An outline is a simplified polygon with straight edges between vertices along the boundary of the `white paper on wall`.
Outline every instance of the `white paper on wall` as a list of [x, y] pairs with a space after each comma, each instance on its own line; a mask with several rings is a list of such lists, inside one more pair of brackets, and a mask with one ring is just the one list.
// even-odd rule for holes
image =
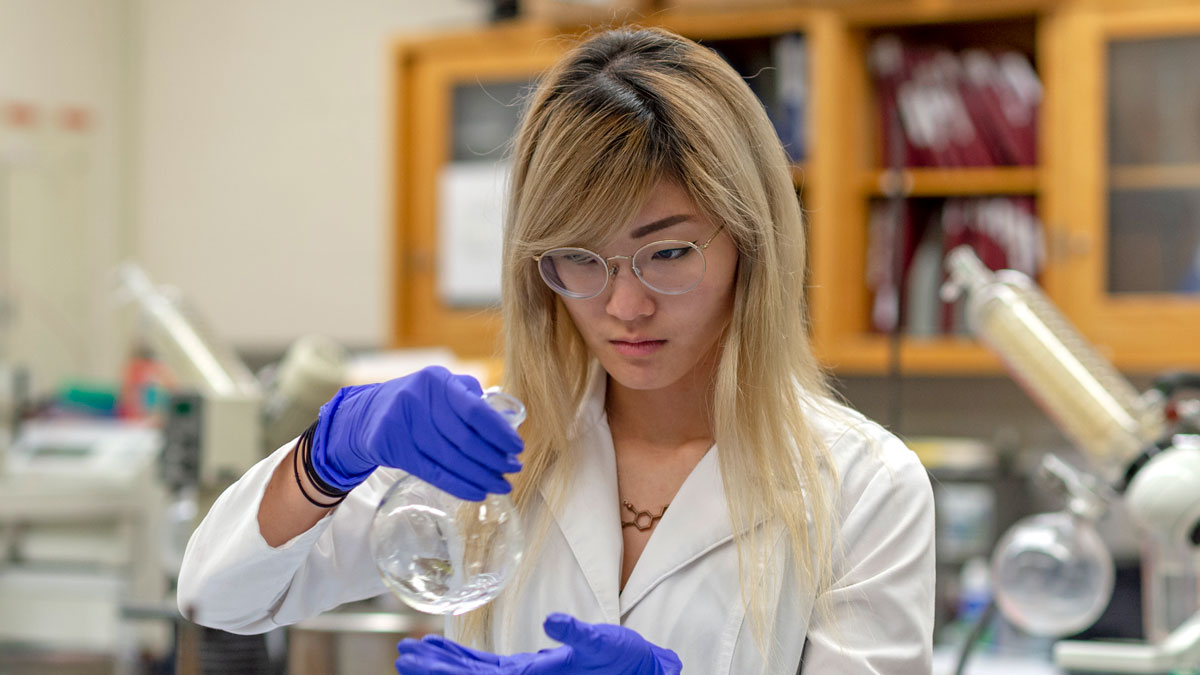
[[503, 215], [510, 168], [508, 162], [452, 162], [443, 169], [438, 186], [438, 226], [437, 287], [441, 302], [453, 306], [485, 306], [498, 304], [500, 300], [502, 233]]

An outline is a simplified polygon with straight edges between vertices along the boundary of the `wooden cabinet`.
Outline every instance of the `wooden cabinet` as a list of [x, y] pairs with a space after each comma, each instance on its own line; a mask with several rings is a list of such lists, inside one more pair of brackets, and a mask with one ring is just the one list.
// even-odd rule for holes
[[[395, 50], [393, 58], [395, 139], [394, 170], [395, 217], [393, 315], [395, 343], [399, 346], [450, 346], [461, 358], [488, 357], [496, 352], [500, 315], [494, 306], [465, 304], [448, 297], [444, 277], [439, 284], [439, 256], [449, 244], [439, 240], [447, 208], [438, 202], [448, 169], [463, 151], [480, 153], [480, 162], [496, 162], [503, 149], [485, 138], [477, 149], [453, 123], [468, 112], [483, 118], [482, 122], [509, 126], [500, 136], [510, 135], [520, 103], [510, 94], [533, 80], [559, 57], [564, 49], [555, 31], [547, 27], [519, 25], [480, 32], [401, 42]], [[464, 105], [463, 94], [467, 91], [484, 94], [486, 110], [456, 110], [455, 104]], [[491, 99], [495, 92], [506, 92], [505, 99]]]
[[812, 215], [813, 335], [819, 356], [835, 372], [873, 374], [896, 368], [908, 373], [951, 374], [999, 372], [1000, 363], [990, 352], [968, 337], [951, 335], [924, 337], [895, 336], [872, 329], [872, 293], [868, 286], [868, 226], [872, 205], [883, 200], [928, 200], [995, 195], [1040, 195], [1047, 185], [1040, 165], [957, 168], [892, 168], [881, 134], [880, 105], [868, 62], [874, 41], [888, 34], [906, 43], [923, 47], [938, 46], [959, 50], [969, 47], [1017, 49], [1036, 59], [1040, 13], [1047, 3], [1017, 2], [891, 2], [853, 4], [834, 14], [826, 53], [813, 56], [837, 62], [837, 67], [813, 65], [832, 81], [816, 98], [818, 122], [826, 125], [819, 135], [828, 154], [814, 172], [827, 191], [823, 207]]
[[1157, 3], [1108, 5], [1066, 8], [1053, 19], [1053, 60], [1057, 81], [1051, 124], [1055, 129], [1054, 201], [1048, 206], [1047, 220], [1056, 226], [1054, 275], [1046, 280], [1047, 289], [1089, 338], [1099, 343], [1123, 369], [1149, 371], [1175, 367], [1200, 368], [1200, 261], [1200, 35], [1200, 6]]
[[[1166, 279], [1192, 263], [1200, 236], [1200, 82], [1183, 66], [1178, 83], [1147, 94], [1147, 78], [1200, 57], [1200, 6], [1157, 1], [1152, 7], [1116, 0], [907, 0], [842, 3], [728, 11], [667, 10], [646, 19], [720, 49], [766, 49], [779, 35], [804, 35], [807, 65], [807, 150], [792, 172], [808, 217], [811, 321], [815, 346], [822, 360], [839, 373], [883, 373], [898, 362], [904, 372], [936, 375], [999, 372], [1000, 364], [989, 352], [964, 336], [891, 339], [870, 329], [871, 295], [866, 280], [870, 204], [886, 198], [917, 199], [991, 195], [1032, 195], [1045, 228], [1048, 256], [1040, 281], [1061, 309], [1122, 368], [1150, 372], [1173, 367], [1200, 368], [1200, 341], [1188, 339], [1200, 326], [1200, 295], [1175, 280], [1150, 282], [1149, 270]], [[439, 203], [439, 182], [455, 159], [455, 101], [468, 89], [509, 92], [533, 79], [570, 46], [572, 27], [522, 23], [400, 42], [395, 50], [395, 343], [399, 346], [447, 345], [466, 358], [495, 355], [500, 321], [493, 305], [456, 303], [438, 283], [439, 234], [447, 217]], [[1044, 85], [1037, 164], [1030, 166], [890, 171], [879, 147], [876, 97], [866, 62], [871, 41], [885, 31], [955, 46], [1014, 47], [1030, 56]], [[1146, 124], [1176, 125], [1173, 137], [1150, 149], [1138, 133]], [[1128, 95], [1144, 99], [1144, 106], [1121, 106]], [[1152, 249], [1159, 258], [1144, 262]]]

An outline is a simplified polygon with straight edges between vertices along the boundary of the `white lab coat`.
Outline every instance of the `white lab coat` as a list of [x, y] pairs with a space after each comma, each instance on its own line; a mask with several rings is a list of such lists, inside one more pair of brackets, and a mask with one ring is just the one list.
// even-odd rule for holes
[[[541, 623], [550, 612], [566, 612], [588, 622], [620, 623], [680, 655], [686, 675], [766, 673], [792, 675], [802, 661], [803, 673], [873, 673], [925, 675], [930, 672], [934, 592], [933, 505], [930, 484], [915, 455], [881, 427], [844, 408], [812, 420], [830, 446], [843, 486], [834, 508], [839, 530], [827, 619], [814, 610], [814, 596], [792, 583], [790, 545], [767, 523], [784, 586], [770, 596], [768, 653], [763, 656], [741, 601], [737, 558], [715, 448], [707, 453], [685, 481], [649, 541], [623, 589], [619, 589], [622, 543], [614, 451], [604, 409], [604, 377], [597, 377], [581, 413], [585, 417], [575, 479], [562, 508], [556, 511], [530, 574], [495, 600], [492, 645], [499, 654], [531, 651], [556, 645], [542, 632]], [[399, 474], [381, 469], [311, 530], [273, 550], [259, 534], [256, 515], [267, 480], [289, 447], [283, 447], [258, 464], [220, 497], [189, 542], [179, 584], [179, 608], [200, 623], [234, 632], [260, 632], [299, 621], [341, 604], [385, 592], [369, 552], [365, 536], [375, 505]], [[456, 625], [450, 620], [446, 632], [454, 638]]]

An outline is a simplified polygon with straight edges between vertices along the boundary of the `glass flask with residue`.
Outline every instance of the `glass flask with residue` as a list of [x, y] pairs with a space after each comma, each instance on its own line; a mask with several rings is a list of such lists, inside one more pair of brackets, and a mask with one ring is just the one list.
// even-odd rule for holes
[[[375, 513], [369, 535], [371, 550], [385, 585], [405, 603], [417, 610], [435, 614], [460, 614], [484, 605], [494, 599], [513, 575], [521, 558], [524, 541], [517, 511], [508, 495], [490, 494], [481, 502], [462, 500], [409, 474], [396, 482], [384, 496]], [[484, 392], [484, 400], [516, 429], [526, 418], [525, 406], [516, 398], [493, 389]]]

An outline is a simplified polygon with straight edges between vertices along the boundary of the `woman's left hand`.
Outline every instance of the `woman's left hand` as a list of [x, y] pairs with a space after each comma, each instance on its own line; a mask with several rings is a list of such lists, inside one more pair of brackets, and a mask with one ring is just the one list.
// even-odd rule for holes
[[679, 675], [682, 663], [673, 651], [651, 644], [634, 631], [618, 625], [585, 623], [565, 614], [556, 613], [549, 616], [543, 625], [546, 634], [564, 645], [534, 653], [524, 653], [505, 656], [469, 649], [441, 636], [430, 636], [420, 640], [406, 639], [398, 644], [400, 655], [395, 665], [400, 675], [564, 675], [568, 674], [647, 675]]

